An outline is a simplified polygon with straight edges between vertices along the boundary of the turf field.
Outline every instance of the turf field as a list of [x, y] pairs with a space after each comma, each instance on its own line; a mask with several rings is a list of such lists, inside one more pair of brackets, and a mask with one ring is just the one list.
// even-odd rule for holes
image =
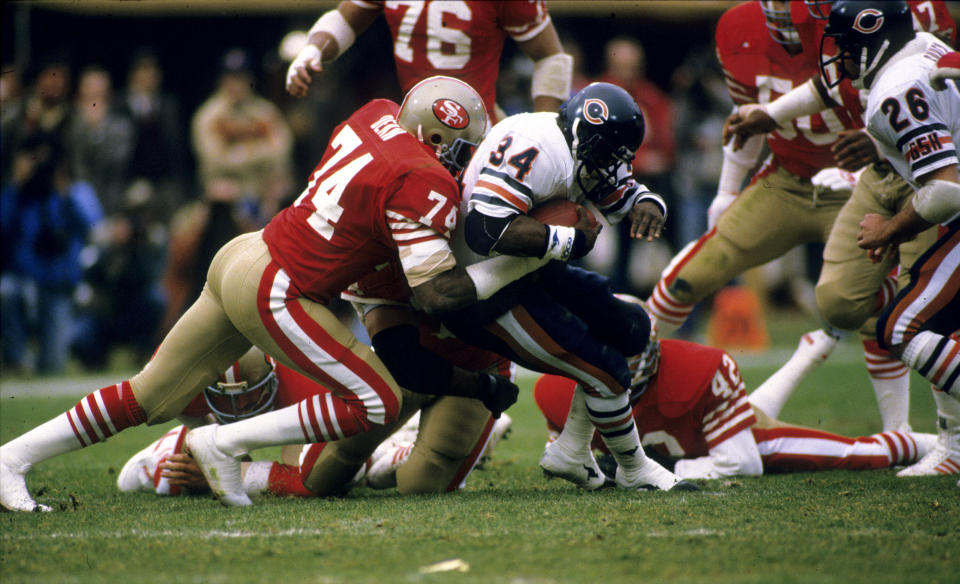
[[[358, 489], [345, 499], [301, 501], [261, 497], [248, 509], [226, 509], [208, 497], [165, 499], [147, 494], [121, 494], [114, 488], [115, 475], [127, 458], [161, 433], [160, 428], [136, 428], [95, 447], [48, 461], [34, 468], [27, 483], [40, 500], [61, 510], [50, 514], [0, 514], [0, 582], [160, 582], [477, 583], [676, 582], [957, 583], [960, 579], [960, 493], [955, 478], [897, 479], [892, 471], [810, 473], [702, 482], [703, 493], [581, 492], [566, 482], [545, 480], [536, 466], [546, 434], [530, 394], [533, 378], [525, 375], [521, 400], [509, 411], [515, 426], [486, 468], [473, 473], [464, 492], [441, 496], [398, 497], [394, 492]], [[848, 340], [799, 388], [780, 418], [851, 435], [871, 433], [879, 428], [877, 409], [855, 342]], [[78, 395], [101, 386], [100, 379], [35, 383], [5, 380], [0, 405], [0, 440], [5, 441], [73, 405]], [[749, 388], [754, 388], [789, 355], [798, 331], [776, 332], [774, 349], [762, 355], [737, 355]], [[915, 377], [911, 419], [916, 430], [933, 431], [933, 407], [926, 382]], [[73, 394], [49, 396], [29, 394], [69, 392]]]

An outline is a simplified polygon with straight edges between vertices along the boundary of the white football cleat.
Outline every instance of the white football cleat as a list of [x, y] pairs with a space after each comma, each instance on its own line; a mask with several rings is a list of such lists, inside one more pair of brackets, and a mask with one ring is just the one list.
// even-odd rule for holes
[[500, 417], [495, 420], [486, 446], [478, 462], [478, 468], [489, 462], [492, 457], [493, 451], [497, 444], [502, 440], [511, 432], [512, 420], [507, 414], [502, 413]]
[[117, 479], [118, 488], [121, 492], [154, 491], [153, 478], [159, 462], [156, 452], [157, 442], [153, 442], [145, 448], [137, 453], [127, 461], [119, 473]]
[[909, 477], [960, 474], [960, 450], [948, 449], [946, 445], [942, 439], [938, 439], [934, 447], [924, 456], [914, 464], [905, 468], [897, 473], [897, 477]]
[[618, 488], [637, 490], [690, 491], [697, 491], [701, 490], [694, 483], [687, 481], [674, 474], [655, 461], [647, 458], [640, 470], [629, 474], [624, 471], [622, 466], [618, 466], [616, 473], [616, 484]]
[[201, 469], [212, 491], [224, 506], [248, 506], [253, 503], [243, 488], [240, 460], [223, 452], [216, 446], [215, 437], [218, 425], [213, 424], [190, 430], [185, 440], [185, 451], [191, 455]]
[[920, 460], [935, 449], [939, 440], [937, 434], [928, 433], [924, 433], [908, 431], [907, 434], [913, 439], [916, 444], [916, 448], [917, 452], [916, 457], [916, 461]]
[[0, 454], [0, 505], [9, 511], [30, 512], [38, 511], [45, 512], [53, 511], [51, 507], [36, 502], [30, 495], [25, 482], [25, 475], [30, 465], [22, 466], [18, 469], [4, 461]]
[[588, 490], [595, 490], [604, 486], [607, 482], [607, 477], [600, 469], [590, 448], [576, 457], [571, 457], [561, 450], [555, 443], [548, 443], [539, 462], [540, 466], [547, 477], [558, 477], [573, 483], [579, 487]]

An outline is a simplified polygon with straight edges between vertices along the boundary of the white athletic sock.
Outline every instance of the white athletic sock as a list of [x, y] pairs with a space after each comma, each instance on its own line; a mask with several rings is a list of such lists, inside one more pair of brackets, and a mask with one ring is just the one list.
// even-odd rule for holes
[[298, 403], [278, 410], [262, 414], [255, 417], [219, 426], [216, 433], [216, 446], [225, 453], [236, 457], [260, 448], [289, 444], [309, 442], [310, 438], [306, 436], [301, 424]]
[[587, 412], [605, 444], [614, 457], [619, 467], [627, 474], [638, 472], [647, 460], [632, 415], [632, 410], [629, 403], [629, 394], [625, 393], [612, 398], [604, 398], [596, 397], [585, 394], [585, 405]]
[[276, 463], [271, 461], [256, 461], [249, 463], [242, 463], [243, 483], [244, 492], [251, 496], [268, 492], [269, 488], [269, 479], [272, 468]]
[[28, 469], [33, 465], [53, 457], [82, 448], [69, 421], [67, 412], [62, 414], [34, 428], [3, 445], [2, 450], [4, 463], [11, 467], [24, 470]]
[[573, 396], [569, 412], [562, 431], [554, 442], [557, 448], [572, 457], [578, 454], [589, 450], [595, 429], [588, 413], [585, 400], [586, 394], [581, 385], [577, 383]]
[[748, 401], [754, 406], [773, 418], [777, 418], [787, 401], [801, 381], [829, 355], [837, 340], [821, 329], [804, 334], [797, 349], [788, 361], [755, 390], [748, 395]]

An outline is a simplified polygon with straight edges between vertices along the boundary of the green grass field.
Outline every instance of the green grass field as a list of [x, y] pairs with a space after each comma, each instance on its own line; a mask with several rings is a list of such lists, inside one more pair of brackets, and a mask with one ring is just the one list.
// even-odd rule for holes
[[[114, 488], [115, 475], [127, 458], [161, 433], [161, 428], [135, 428], [92, 448], [38, 464], [27, 479], [32, 492], [61, 511], [47, 514], [0, 514], [0, 582], [262, 582], [375, 583], [414, 582], [503, 583], [680, 582], [955, 583], [960, 581], [960, 493], [955, 478], [896, 479], [893, 471], [809, 473], [702, 482], [702, 493], [581, 492], [566, 482], [545, 480], [537, 465], [545, 437], [544, 425], [531, 397], [532, 377], [523, 377], [521, 399], [509, 412], [514, 420], [513, 432], [498, 447], [494, 461], [472, 475], [465, 491], [450, 495], [401, 497], [394, 492], [357, 489], [344, 499], [292, 500], [260, 497], [251, 508], [227, 509], [208, 497], [166, 499], [147, 494], [121, 494]], [[798, 390], [781, 415], [784, 420], [853, 435], [871, 433], [879, 429], [879, 416], [855, 341], [849, 339]], [[77, 397], [10, 396], [8, 379], [0, 409], [0, 441], [5, 441], [73, 405]], [[757, 386], [791, 350], [801, 329], [776, 331], [774, 348], [763, 356], [738, 356], [749, 389]], [[933, 406], [926, 381], [913, 379], [912, 423], [917, 431], [934, 431]], [[451, 558], [461, 560], [458, 570], [424, 573], [423, 568]], [[100, 386], [79, 380], [76, 396]]]

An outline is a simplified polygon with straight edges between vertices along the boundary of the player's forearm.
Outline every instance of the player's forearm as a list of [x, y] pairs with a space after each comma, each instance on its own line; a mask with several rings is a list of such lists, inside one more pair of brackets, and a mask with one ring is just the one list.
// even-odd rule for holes
[[761, 475], [763, 471], [762, 461], [751, 431], [747, 428], [711, 448], [709, 456], [692, 459], [678, 460], [673, 471], [679, 476], [686, 479], [697, 478], [708, 479], [732, 476], [752, 476]]

